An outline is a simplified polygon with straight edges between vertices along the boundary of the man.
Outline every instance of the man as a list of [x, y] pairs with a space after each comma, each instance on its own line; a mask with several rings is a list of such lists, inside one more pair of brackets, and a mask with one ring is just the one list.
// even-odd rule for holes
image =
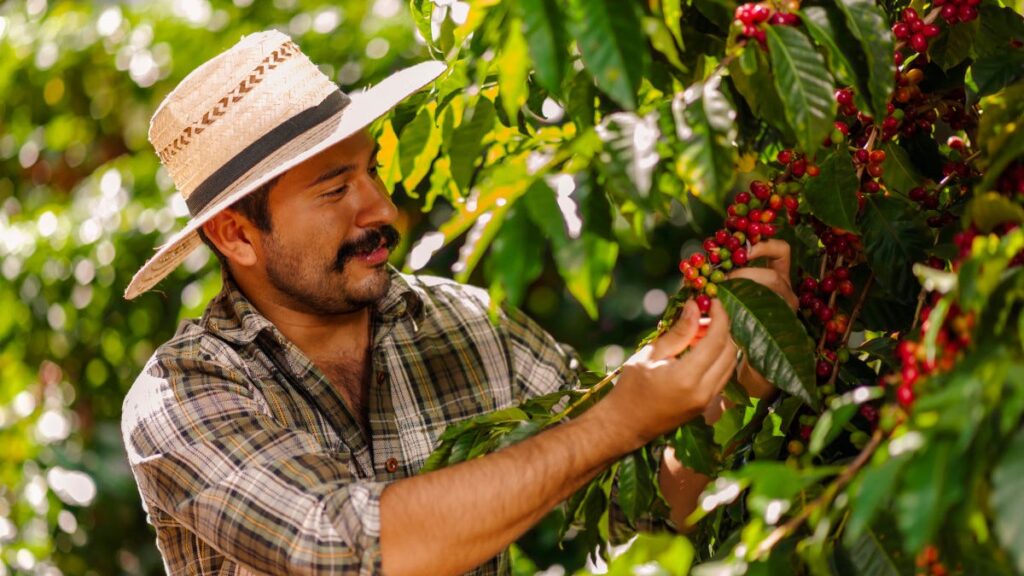
[[[396, 210], [377, 173], [376, 145], [364, 127], [444, 71], [439, 63], [418, 64], [351, 99], [342, 93], [281, 33], [255, 33], [191, 73], [161, 104], [151, 123], [150, 139], [193, 214], [192, 220], [139, 271], [125, 293], [131, 299], [154, 286], [204, 240], [217, 252], [224, 269], [224, 288], [199, 320], [183, 323], [174, 337], [157, 350], [125, 399], [122, 426], [128, 457], [169, 574], [316, 573], [457, 574], [479, 567], [478, 573], [496, 573], [502, 551], [550, 509], [616, 459], [701, 413], [729, 378], [736, 360], [724, 310], [715, 302], [708, 331], [695, 345], [699, 313], [691, 302], [673, 329], [631, 359], [612, 392], [583, 416], [499, 452], [434, 473], [415, 475], [447, 424], [575, 383], [570, 359], [545, 332], [515, 310], [504, 311], [497, 325], [489, 321], [486, 292], [440, 279], [400, 275], [386, 264], [396, 240]], [[678, 510], [692, 509], [698, 486], [677, 463], [662, 470], [663, 486]], [[777, 271], [766, 282], [786, 284]]]

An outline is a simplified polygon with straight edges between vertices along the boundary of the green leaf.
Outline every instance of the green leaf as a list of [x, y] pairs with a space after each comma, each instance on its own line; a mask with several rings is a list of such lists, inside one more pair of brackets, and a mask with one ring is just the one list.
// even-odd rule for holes
[[550, 240], [556, 265], [570, 292], [583, 306], [591, 318], [597, 318], [597, 300], [607, 291], [618, 254], [618, 243], [603, 238], [588, 231], [575, 238], [569, 236], [561, 209], [555, 199], [555, 192], [542, 180], [536, 180], [521, 201], [528, 211], [532, 219]]
[[620, 461], [618, 472], [618, 502], [627, 519], [634, 524], [650, 507], [656, 491], [655, 484], [655, 471], [644, 456], [643, 450], [638, 450], [628, 455]]
[[783, 103], [776, 88], [770, 65], [764, 52], [754, 43], [748, 43], [743, 49], [740, 57], [734, 60], [729, 66], [730, 77], [736, 90], [742, 97], [755, 115], [783, 134], [787, 140], [792, 141], [796, 139], [792, 129], [786, 121]]
[[884, 546], [875, 532], [869, 529], [864, 531], [856, 540], [844, 546], [844, 551], [851, 565], [851, 571], [842, 573], [852, 576], [901, 576], [903, 573], [895, 560], [891, 555], [889, 550]]
[[674, 0], [666, 0], [661, 2], [664, 22], [672, 34], [673, 38], [680, 49], [686, 48], [683, 40], [681, 28], [682, 15], [682, 3]]
[[719, 284], [718, 296], [730, 317], [732, 338], [743, 350], [751, 367], [779, 388], [801, 399], [816, 409], [819, 402], [817, 391], [814, 361], [814, 344], [803, 325], [781, 297], [769, 289], [757, 283], [744, 279], [727, 280]]
[[525, 294], [526, 287], [538, 277], [543, 270], [544, 243], [543, 236], [530, 219], [525, 207], [514, 207], [508, 213], [499, 231], [492, 242], [485, 268], [490, 283], [492, 296], [497, 289], [512, 306], [519, 306]]
[[931, 42], [928, 51], [928, 56], [946, 72], [972, 56], [975, 39], [979, 33], [979, 19], [946, 27], [943, 32]]
[[879, 508], [892, 496], [894, 488], [908, 459], [904, 457], [895, 458], [891, 457], [879, 463], [877, 456], [874, 462], [866, 468], [860, 476], [859, 483], [851, 491], [853, 497], [850, 516], [845, 537], [848, 543], [852, 543], [866, 532]]
[[906, 197], [910, 190], [921, 185], [923, 179], [911, 162], [908, 154], [903, 148], [894, 142], [889, 141], [881, 147], [886, 153], [886, 157], [883, 163], [885, 185], [890, 189]]
[[770, 408], [753, 442], [753, 450], [756, 457], [762, 459], [774, 459], [778, 458], [779, 453], [785, 443], [785, 439], [796, 415], [803, 403], [800, 399], [793, 397], [787, 397]]
[[720, 461], [720, 451], [714, 441], [714, 429], [705, 423], [703, 419], [699, 418], [691, 421], [677, 429], [671, 440], [676, 459], [687, 467], [700, 473], [710, 476], [717, 472]]
[[595, 110], [595, 100], [596, 92], [593, 79], [585, 70], [582, 70], [572, 78], [567, 88], [566, 112], [580, 130], [594, 126]]
[[608, 566], [607, 576], [635, 576], [642, 565], [645, 574], [661, 576], [684, 576], [689, 573], [689, 569], [694, 557], [694, 548], [685, 537], [671, 533], [640, 533], [625, 552], [612, 559]]
[[964, 213], [966, 223], [973, 223], [981, 232], [988, 233], [998, 225], [1004, 223], [1024, 223], [1024, 208], [999, 193], [989, 192], [984, 194], [977, 196], [970, 201]]
[[983, 96], [993, 94], [1001, 89], [1014, 83], [1024, 77], [1024, 51], [1017, 49], [1008, 49], [1005, 54], [994, 54], [980, 57], [974, 61], [971, 71], [973, 79], [978, 88], [978, 95]]
[[423, 108], [403, 129], [398, 143], [399, 157], [403, 186], [407, 193], [413, 196], [416, 187], [428, 173], [432, 163], [440, 148], [442, 140], [440, 130], [434, 125], [434, 121], [431, 111], [427, 108]]
[[850, 231], [856, 231], [856, 219], [858, 208], [857, 193], [859, 186], [859, 180], [849, 152], [845, 148], [831, 151], [820, 164], [820, 174], [816, 177], [808, 179], [804, 187], [804, 197], [811, 209], [812, 213], [827, 225]]
[[568, 35], [564, 28], [564, 17], [556, 0], [520, 0], [525, 36], [534, 65], [535, 76], [539, 84], [553, 94], [560, 94], [568, 63]]
[[1024, 82], [1006, 88], [995, 94], [982, 98], [980, 104], [984, 112], [979, 123], [978, 136], [982, 154], [978, 162], [985, 172], [983, 178], [975, 187], [976, 192], [988, 192], [992, 190], [1003, 171], [1009, 164], [1024, 154]]
[[770, 26], [766, 30], [775, 86], [781, 96], [787, 121], [793, 129], [800, 149], [812, 153], [819, 148], [825, 137], [831, 132], [836, 110], [836, 103], [833, 96], [834, 85], [823, 59], [806, 36], [797, 28], [785, 26]]
[[978, 6], [980, 29], [975, 40], [975, 51], [977, 56], [971, 70], [971, 74], [981, 96], [992, 94], [1024, 77], [1024, 32], [1024, 19], [1010, 8], [997, 6], [993, 3], [984, 3]]
[[636, 95], [644, 69], [645, 59], [647, 55], [646, 42], [635, 3], [615, 0], [569, 0], [570, 18], [569, 27], [577, 41], [584, 64], [596, 80], [598, 86], [621, 106], [627, 109], [635, 109], [637, 105]]
[[410, 0], [409, 5], [414, 23], [429, 48], [436, 49], [435, 43], [433, 43], [431, 27], [431, 16], [434, 5], [433, 0]]
[[527, 82], [531, 62], [528, 53], [528, 49], [526, 41], [521, 30], [521, 25], [518, 19], [514, 19], [504, 27], [505, 39], [495, 63], [497, 68], [499, 92], [504, 111], [512, 125], [515, 125], [519, 109], [525, 104], [529, 88]]
[[739, 155], [733, 142], [736, 136], [735, 121], [736, 114], [730, 102], [720, 90], [720, 77], [715, 76], [706, 83], [695, 84], [676, 96], [672, 102], [672, 110], [678, 139], [683, 148], [676, 158], [675, 172], [690, 188], [693, 194], [709, 206], [718, 209], [723, 205], [736, 175], [735, 164]]
[[994, 514], [995, 531], [1003, 547], [1014, 558], [1016, 571], [1024, 573], [1024, 501], [1021, 497], [1024, 492], [1024, 430], [1019, 430], [1005, 450], [1002, 457], [994, 469], [992, 475], [992, 490], [990, 498], [990, 506]]
[[814, 41], [825, 49], [829, 68], [839, 83], [856, 87], [858, 93], [868, 94], [867, 80], [867, 65], [857, 40], [850, 32], [845, 23], [843, 13], [832, 5], [806, 7], [802, 9], [804, 24]]
[[466, 110], [460, 125], [454, 129], [452, 140], [450, 145], [451, 173], [454, 181], [463, 194], [467, 194], [475, 169], [476, 163], [480, 158], [483, 138], [494, 126], [495, 112], [493, 103], [488, 98], [480, 97], [472, 108]]
[[875, 196], [868, 196], [865, 206], [865, 216], [861, 226], [868, 262], [880, 284], [896, 296], [914, 291], [917, 281], [912, 272], [912, 264], [924, 258], [926, 249], [931, 246], [931, 233], [921, 220], [919, 211], [904, 201], [894, 197]]
[[908, 464], [905, 470], [901, 489], [896, 501], [896, 516], [908, 552], [916, 553], [922, 549], [926, 543], [930, 542], [950, 506], [962, 497], [964, 488], [963, 473], [964, 460], [953, 454], [951, 441], [933, 438]]
[[887, 105], [894, 88], [894, 79], [895, 67], [893, 59], [894, 43], [892, 34], [884, 14], [873, 0], [836, 0], [836, 4], [846, 17], [846, 21], [851, 33], [859, 40], [868, 65], [868, 84], [870, 92], [869, 100], [871, 115], [880, 120], [887, 115]]
[[951, 297], [948, 295], [939, 300], [932, 308], [928, 316], [928, 328], [924, 332], [922, 337], [921, 344], [924, 348], [927, 359], [933, 361], [938, 347], [937, 342], [938, 336], [949, 310]]
[[674, 66], [681, 71], [686, 71], [688, 68], [681, 62], [676, 45], [671, 33], [662, 21], [656, 18], [644, 16], [642, 20], [645, 33], [648, 37], [652, 46], [656, 50], [660, 53]]

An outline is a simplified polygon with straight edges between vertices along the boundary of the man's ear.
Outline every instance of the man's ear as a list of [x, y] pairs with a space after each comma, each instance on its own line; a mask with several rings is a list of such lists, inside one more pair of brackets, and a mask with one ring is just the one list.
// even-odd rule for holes
[[236, 266], [247, 267], [257, 264], [260, 246], [258, 242], [258, 230], [242, 215], [232, 209], [225, 209], [203, 224], [203, 231], [209, 240], [213, 243], [229, 262]]

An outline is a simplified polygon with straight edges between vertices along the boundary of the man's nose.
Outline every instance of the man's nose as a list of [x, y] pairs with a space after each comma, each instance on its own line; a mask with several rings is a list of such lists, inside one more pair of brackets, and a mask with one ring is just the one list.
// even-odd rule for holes
[[397, 219], [398, 211], [383, 183], [379, 179], [368, 176], [360, 183], [361, 201], [360, 211], [357, 216], [357, 225], [362, 228], [377, 227], [386, 224], [391, 224]]

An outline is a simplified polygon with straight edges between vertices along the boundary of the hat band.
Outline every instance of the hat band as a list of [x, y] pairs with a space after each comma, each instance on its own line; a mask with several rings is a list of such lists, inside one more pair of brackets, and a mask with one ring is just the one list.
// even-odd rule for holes
[[306, 109], [286, 120], [252, 143], [228, 161], [202, 182], [186, 199], [186, 204], [191, 215], [197, 215], [219, 196], [221, 192], [256, 166], [270, 154], [322, 122], [341, 111], [351, 102], [350, 98], [338, 89], [326, 97], [320, 104]]

